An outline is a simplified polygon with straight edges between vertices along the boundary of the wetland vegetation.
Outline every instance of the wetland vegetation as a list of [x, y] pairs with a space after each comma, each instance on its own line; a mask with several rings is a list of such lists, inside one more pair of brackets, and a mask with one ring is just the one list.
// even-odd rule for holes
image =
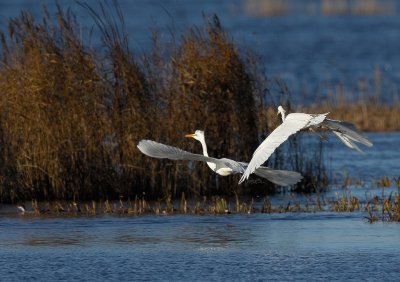
[[287, 213], [344, 212], [361, 212], [365, 214], [364, 218], [371, 223], [378, 221], [391, 222], [400, 222], [400, 196], [398, 192], [391, 192], [387, 195], [372, 195], [362, 200], [347, 189], [335, 192], [334, 197], [328, 198], [324, 194], [291, 196], [289, 201], [282, 203], [272, 203], [271, 199], [267, 196], [261, 199], [257, 197], [227, 197], [213, 196], [209, 198], [205, 196], [201, 199], [186, 199], [184, 192], [179, 200], [173, 200], [169, 197], [155, 201], [147, 201], [144, 196], [137, 197], [133, 200], [120, 198], [120, 200], [110, 201], [72, 202], [64, 201], [38, 202], [34, 200], [18, 206], [22, 215], [33, 216], [48, 216], [52, 217], [65, 216], [101, 216], [106, 214], [117, 216], [169, 215], [220, 215], [224, 214]]
[[[145, 194], [148, 199], [170, 197], [174, 199], [184, 193], [189, 197], [200, 196], [247, 194], [251, 191], [267, 193], [274, 190], [272, 184], [256, 185], [250, 190], [247, 185], [236, 186], [237, 178], [218, 178], [201, 164], [174, 163], [150, 159], [139, 152], [136, 147], [139, 140], [146, 138], [174, 145], [183, 143], [183, 148], [196, 152], [196, 146], [183, 141], [184, 134], [200, 128], [206, 131], [211, 155], [227, 156], [240, 160], [248, 160], [260, 141], [260, 135], [269, 132], [268, 117], [262, 113], [270, 104], [260, 61], [250, 51], [237, 48], [234, 40], [224, 29], [217, 16], [205, 16], [204, 26], [193, 26], [182, 34], [171, 34], [170, 43], [161, 45], [157, 31], [153, 33], [153, 49], [144, 54], [134, 54], [129, 47], [122, 12], [116, 3], [110, 7], [108, 1], [96, 7], [81, 4], [92, 17], [97, 31], [101, 34], [101, 52], [90, 44], [91, 40], [81, 34], [81, 28], [74, 14], [59, 7], [55, 15], [49, 14], [44, 6], [43, 18], [35, 20], [28, 11], [22, 11], [19, 17], [10, 20], [8, 30], [1, 33], [0, 125], [1, 170], [0, 196], [2, 202], [14, 202], [26, 200], [87, 200], [114, 199]], [[311, 165], [304, 153], [300, 161], [291, 161], [297, 166], [289, 168], [302, 172], [306, 178], [300, 186], [312, 191], [318, 185], [323, 185], [323, 166]], [[281, 168], [294, 155], [281, 153], [272, 165]], [[300, 152], [302, 142], [293, 142], [293, 147]]]
[[[142, 155], [135, 147], [140, 139], [151, 139], [199, 153], [199, 146], [184, 140], [184, 135], [198, 129], [206, 130], [210, 154], [248, 161], [261, 140], [280, 122], [276, 115], [277, 102], [292, 110], [320, 113], [331, 112], [330, 117], [354, 122], [364, 131], [399, 130], [400, 109], [398, 104], [389, 105], [379, 102], [381, 75], [377, 70], [375, 84], [370, 88], [361, 86], [358, 101], [347, 100], [348, 89], [336, 87], [331, 99], [320, 103], [292, 106], [290, 92], [282, 81], [267, 77], [262, 60], [250, 49], [239, 48], [235, 40], [225, 29], [216, 15], [205, 15], [203, 25], [189, 27], [181, 34], [171, 30], [168, 40], [162, 39], [156, 28], [151, 35], [153, 44], [151, 49], [141, 53], [133, 52], [129, 45], [128, 33], [124, 26], [123, 12], [116, 2], [100, 2], [96, 7], [82, 2], [82, 7], [93, 20], [93, 31], [99, 34], [99, 42], [93, 42], [91, 33], [81, 26], [75, 14], [59, 6], [55, 14], [49, 13], [44, 6], [42, 18], [34, 18], [29, 11], [22, 11], [20, 16], [9, 20], [8, 30], [1, 30], [0, 101], [0, 201], [4, 203], [28, 202], [33, 212], [50, 211], [77, 211], [77, 203], [81, 203], [79, 210], [87, 213], [108, 212], [140, 214], [148, 212], [158, 214], [175, 212], [192, 213], [209, 213], [271, 211], [277, 212], [299, 210], [308, 211], [309, 207], [271, 207], [266, 199], [259, 209], [254, 207], [254, 200], [241, 201], [242, 197], [251, 199], [260, 194], [262, 198], [278, 190], [272, 183], [250, 181], [238, 187], [238, 176], [224, 178], [214, 175], [205, 164], [155, 160]], [[300, 171], [305, 179], [291, 190], [300, 192], [321, 192], [329, 183], [327, 170], [323, 161], [324, 141], [318, 141], [319, 146], [309, 148], [298, 136], [289, 139], [289, 149], [278, 150], [268, 165], [274, 168]], [[355, 209], [354, 198], [348, 200], [329, 203], [331, 210]], [[396, 210], [398, 197], [390, 197], [391, 210]], [[389, 210], [381, 202], [380, 210]], [[38, 208], [37, 203], [49, 203]], [[181, 201], [178, 208], [174, 203]], [[371, 208], [366, 206], [357, 209]]]
[[[394, 0], [288, 0], [186, 1], [166, 0], [161, 2], [144, 0], [126, 1], [46, 1], [42, 13], [35, 0], [0, 1], [0, 10], [4, 15], [0, 21], [0, 155], [0, 276], [6, 281], [83, 281], [222, 281], [270, 280], [275, 281], [398, 280], [398, 259], [400, 255], [399, 224], [389, 224], [400, 220], [399, 133], [400, 121], [398, 95], [400, 57], [398, 53], [398, 2]], [[136, 146], [139, 140], [147, 138], [196, 153], [201, 153], [201, 145], [183, 137], [197, 129], [206, 130], [209, 155], [249, 161], [255, 148], [281, 122], [276, 113], [279, 103], [291, 111], [313, 113], [331, 112], [329, 117], [355, 123], [375, 145], [362, 154], [348, 149], [332, 134], [324, 135], [330, 142], [323, 140], [316, 134], [299, 134], [284, 143], [268, 162], [270, 167], [300, 171], [305, 179], [296, 186], [278, 187], [261, 178], [252, 177], [242, 185], [237, 185], [240, 175], [222, 177], [215, 174], [203, 163], [152, 159], [140, 153]], [[151, 16], [156, 14], [159, 26], [150, 31]], [[30, 11], [17, 12], [23, 4]], [[153, 40], [143, 44], [146, 33]], [[201, 19], [203, 8], [208, 14]]]

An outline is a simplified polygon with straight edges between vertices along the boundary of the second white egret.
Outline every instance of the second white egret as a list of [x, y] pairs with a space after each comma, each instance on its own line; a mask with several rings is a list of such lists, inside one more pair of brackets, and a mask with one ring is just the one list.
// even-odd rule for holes
[[241, 178], [239, 184], [245, 180], [259, 167], [268, 159], [278, 146], [279, 146], [292, 135], [303, 129], [307, 129], [308, 128], [314, 131], [315, 129], [322, 128], [328, 129], [338, 136], [343, 143], [350, 148], [362, 152], [355, 142], [358, 142], [370, 147], [374, 144], [365, 136], [360, 133], [352, 123], [329, 119], [325, 117], [330, 113], [318, 114], [292, 113], [286, 116], [285, 111], [282, 106], [278, 106], [278, 114], [281, 114], [282, 120], [282, 124], [277, 127], [259, 146], [254, 153], [252, 158]]

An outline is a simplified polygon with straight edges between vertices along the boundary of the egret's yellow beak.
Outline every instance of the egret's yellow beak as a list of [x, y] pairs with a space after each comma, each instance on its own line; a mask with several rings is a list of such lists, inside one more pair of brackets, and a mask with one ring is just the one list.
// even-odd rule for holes
[[281, 113], [278, 111], [277, 114], [278, 115]]
[[197, 135], [195, 134], [186, 134], [185, 137], [192, 138], [193, 138]]

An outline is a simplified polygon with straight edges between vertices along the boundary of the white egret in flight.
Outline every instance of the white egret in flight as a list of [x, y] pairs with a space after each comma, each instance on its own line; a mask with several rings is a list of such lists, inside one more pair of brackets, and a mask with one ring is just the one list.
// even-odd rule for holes
[[[224, 158], [219, 159], [210, 157], [208, 155], [204, 132], [200, 130], [196, 130], [194, 134], [185, 135], [185, 137], [190, 137], [196, 139], [201, 143], [203, 150], [203, 155], [191, 153], [175, 147], [170, 146], [149, 140], [141, 140], [137, 146], [142, 153], [151, 157], [158, 158], [166, 158], [174, 160], [179, 160], [200, 161], [207, 162], [207, 164], [213, 171], [222, 176], [239, 173], [243, 173], [247, 167], [247, 163], [239, 162], [230, 159]], [[264, 166], [260, 166], [253, 172], [259, 176], [265, 178], [278, 185], [284, 186], [296, 184], [298, 182], [303, 178], [300, 173], [292, 171], [280, 170], [275, 170]]]
[[278, 114], [281, 114], [282, 120], [282, 124], [277, 127], [259, 146], [254, 153], [252, 158], [241, 178], [239, 184], [245, 180], [259, 167], [268, 159], [278, 146], [279, 146], [292, 135], [303, 129], [309, 129], [313, 130], [320, 128], [324, 128], [331, 131], [347, 146], [352, 149], [362, 152], [355, 142], [358, 142], [370, 147], [374, 144], [366, 137], [360, 133], [352, 123], [329, 119], [325, 117], [330, 113], [320, 114], [292, 113], [286, 116], [285, 111], [282, 106], [278, 106]]

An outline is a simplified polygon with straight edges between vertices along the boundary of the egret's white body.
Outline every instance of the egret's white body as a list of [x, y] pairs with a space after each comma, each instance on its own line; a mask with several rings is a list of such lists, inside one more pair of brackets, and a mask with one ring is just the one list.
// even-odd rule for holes
[[[247, 167], [247, 163], [239, 162], [225, 158], [220, 159], [209, 157], [205, 140], [204, 132], [200, 130], [196, 130], [195, 134], [189, 134], [185, 137], [190, 137], [199, 141], [202, 145], [203, 151], [203, 155], [191, 153], [178, 148], [159, 143], [149, 140], [141, 140], [137, 146], [141, 152], [151, 157], [158, 158], [166, 158], [174, 160], [181, 160], [200, 161], [207, 162], [207, 164], [213, 171], [222, 176], [226, 176], [238, 173], [243, 173]], [[292, 171], [278, 170], [271, 169], [267, 167], [260, 166], [255, 170], [255, 174], [261, 177], [265, 178], [274, 183], [283, 186], [295, 184], [303, 178], [300, 173]]]
[[330, 113], [320, 114], [292, 113], [286, 116], [285, 111], [282, 106], [278, 106], [278, 114], [281, 114], [282, 120], [282, 124], [277, 127], [259, 146], [254, 153], [252, 158], [241, 178], [239, 184], [245, 180], [270, 157], [277, 147], [281, 145], [285, 141], [292, 135], [303, 129], [309, 128], [309, 129], [314, 130], [320, 128], [325, 128], [333, 132], [347, 146], [352, 149], [362, 152], [355, 142], [358, 142], [369, 147], [373, 145], [371, 141], [359, 132], [353, 124], [336, 120], [327, 119], [326, 116]]
[[26, 210], [25, 205], [19, 205], [15, 206], [21, 211], [21, 214], [25, 214]]
[[226, 176], [230, 175], [234, 173], [232, 169], [228, 167], [224, 168], [220, 168], [216, 170], [214, 170], [216, 173], [222, 176]]

